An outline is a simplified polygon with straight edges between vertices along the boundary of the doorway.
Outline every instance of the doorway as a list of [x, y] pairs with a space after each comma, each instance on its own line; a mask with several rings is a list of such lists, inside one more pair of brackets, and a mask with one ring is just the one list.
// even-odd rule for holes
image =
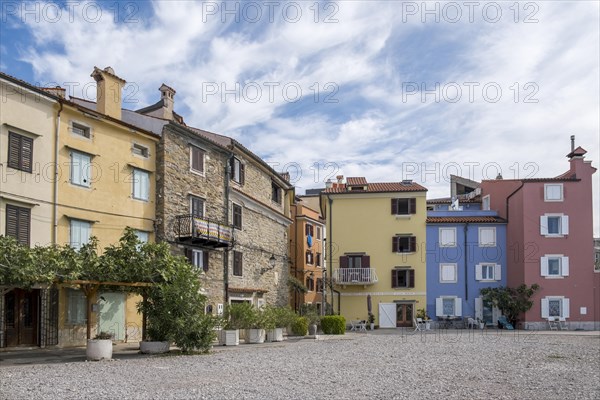
[[414, 304], [397, 303], [396, 306], [396, 327], [413, 327], [413, 310]]
[[5, 323], [6, 347], [29, 345], [38, 345], [38, 329], [39, 311], [40, 289], [35, 289], [28, 291], [21, 289], [13, 289], [5, 295], [5, 308], [4, 317]]
[[124, 293], [106, 292], [99, 295], [99, 302], [100, 306], [99, 311], [98, 333], [103, 332], [108, 332], [113, 334], [113, 340], [120, 341], [125, 340], [125, 306], [126, 296]]

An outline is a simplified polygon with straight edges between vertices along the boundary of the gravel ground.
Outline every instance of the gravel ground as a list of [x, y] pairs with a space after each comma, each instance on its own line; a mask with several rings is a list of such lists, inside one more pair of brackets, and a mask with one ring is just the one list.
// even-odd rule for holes
[[0, 399], [304, 399], [570, 399], [600, 399], [600, 336], [561, 336], [505, 333], [504, 335], [440, 331], [441, 333], [417, 334], [350, 334], [318, 340], [302, 340], [264, 345], [243, 345], [233, 348], [217, 348], [209, 355], [183, 356], [167, 356], [113, 361], [17, 366], [0, 369]]

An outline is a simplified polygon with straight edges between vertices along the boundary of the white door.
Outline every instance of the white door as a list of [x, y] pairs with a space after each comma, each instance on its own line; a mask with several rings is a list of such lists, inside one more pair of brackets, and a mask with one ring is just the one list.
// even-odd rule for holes
[[379, 328], [396, 328], [396, 303], [379, 303]]
[[100, 295], [98, 299], [99, 306], [99, 317], [98, 332], [109, 332], [113, 334], [113, 340], [123, 341], [125, 338], [125, 293], [117, 293], [105, 292]]

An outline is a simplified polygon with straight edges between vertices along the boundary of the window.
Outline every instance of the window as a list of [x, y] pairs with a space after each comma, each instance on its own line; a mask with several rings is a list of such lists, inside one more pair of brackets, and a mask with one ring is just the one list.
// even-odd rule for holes
[[186, 256], [191, 264], [195, 267], [207, 273], [209, 264], [209, 253], [206, 251], [194, 249], [186, 249]]
[[496, 227], [479, 227], [479, 247], [496, 247]]
[[143, 243], [147, 243], [149, 240], [149, 233], [145, 231], [142, 231], [136, 230], [135, 233], [139, 241]]
[[541, 276], [548, 277], [554, 277], [569, 276], [569, 258], [561, 255], [546, 255], [541, 258]]
[[490, 200], [490, 195], [485, 195], [487, 196], [483, 196], [482, 201], [482, 210], [490, 210], [490, 205], [491, 207]]
[[204, 169], [205, 151], [195, 146], [190, 146], [190, 167], [192, 171], [202, 174], [204, 174]]
[[306, 279], [306, 286], [309, 292], [310, 291], [314, 291], [315, 287], [314, 283], [314, 279], [312, 277], [308, 276]]
[[448, 263], [446, 264], [440, 264], [440, 283], [457, 283], [457, 264], [453, 263]]
[[362, 266], [362, 255], [357, 255], [359, 256], [348, 256], [348, 268], [361, 268]]
[[29, 247], [30, 241], [31, 209], [8, 204], [6, 206], [6, 236], [14, 237], [18, 242]]
[[476, 280], [481, 281], [497, 281], [501, 279], [501, 266], [497, 264], [491, 263], [483, 263], [475, 265], [476, 271]]
[[90, 177], [90, 170], [91, 156], [87, 154], [73, 151], [71, 153], [71, 166], [70, 171], [71, 179], [71, 183], [75, 185], [86, 187], [90, 187], [91, 182]]
[[307, 223], [305, 226], [305, 235], [308, 236], [314, 236], [314, 229], [313, 225]]
[[317, 226], [316, 229], [316, 238], [317, 240], [321, 240], [321, 237], [322, 231], [320, 226]]
[[306, 253], [306, 263], [309, 264], [313, 264], [313, 253], [309, 250], [307, 250]]
[[560, 297], [546, 297], [541, 299], [542, 313], [542, 318], [556, 317], [563, 318], [569, 318], [570, 314], [570, 302], [568, 298]]
[[193, 218], [203, 218], [204, 214], [204, 203], [205, 205], [204, 199], [201, 198], [196, 196], [190, 196], [190, 212]]
[[439, 246], [442, 247], [456, 247], [456, 228], [439, 228]]
[[416, 237], [408, 235], [404, 235], [400, 236], [393, 236], [393, 252], [401, 253], [416, 252]]
[[416, 198], [406, 198], [404, 199], [391, 199], [391, 213], [394, 215], [403, 215], [416, 214]]
[[82, 245], [88, 243], [90, 237], [91, 229], [91, 223], [87, 221], [78, 220], [72, 219], [70, 222], [70, 246], [76, 250], [80, 249]]
[[135, 199], [147, 201], [149, 198], [149, 172], [134, 168], [133, 173], [133, 198]]
[[90, 128], [80, 124], [74, 123], [72, 123], [71, 132], [76, 135], [81, 136], [88, 139], [91, 137], [90, 130]]
[[402, 268], [392, 269], [392, 285], [391, 283], [392, 288], [414, 288], [415, 284], [415, 273], [414, 269]]
[[445, 316], [462, 316], [462, 300], [461, 298], [446, 296], [448, 297], [440, 297], [436, 298], [436, 316], [440, 317]]
[[238, 251], [234, 251], [233, 264], [233, 275], [236, 276], [242, 276], [243, 266], [243, 253]]
[[569, 234], [569, 223], [568, 216], [559, 214], [557, 215], [544, 215], [540, 217], [540, 231], [541, 235], [546, 236], [561, 236]]
[[8, 167], [31, 173], [32, 172], [33, 156], [33, 139], [29, 137], [10, 132], [9, 131], [8, 146]]
[[544, 184], [544, 200], [548, 202], [558, 202], [563, 201], [563, 184]]
[[68, 324], [86, 324], [86, 316], [87, 300], [85, 294], [81, 290], [67, 289], [68, 296], [67, 314], [66, 319]]
[[231, 172], [231, 179], [236, 182], [242, 185], [244, 184], [245, 178], [245, 167], [243, 163], [238, 159], [234, 157], [232, 157], [230, 162]]
[[241, 205], [233, 204], [233, 213], [232, 211], [233, 219], [233, 224], [234, 228], [241, 230], [242, 228], [242, 209]]
[[321, 257], [322, 257], [321, 253], [318, 253], [317, 251], [316, 256], [316, 263], [315, 265], [319, 267], [321, 266]]
[[149, 156], [149, 148], [140, 144], [134, 143], [132, 147], [132, 152], [133, 154], [144, 158], [148, 158]]
[[272, 198], [271, 196], [272, 201], [277, 203], [280, 204], [281, 204], [282, 200], [282, 196], [281, 192], [282, 192], [281, 188], [274, 182], [272, 182]]
[[316, 291], [321, 292], [323, 291], [323, 279], [321, 278], [317, 278], [316, 281]]

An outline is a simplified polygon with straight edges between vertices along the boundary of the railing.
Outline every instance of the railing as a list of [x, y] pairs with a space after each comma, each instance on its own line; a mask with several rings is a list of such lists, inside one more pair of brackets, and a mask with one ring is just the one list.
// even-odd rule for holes
[[190, 215], [180, 215], [175, 218], [175, 223], [174, 230], [176, 235], [180, 241], [188, 241], [201, 243], [207, 245], [212, 245], [216, 247], [221, 247], [231, 245], [233, 241], [233, 227], [229, 226], [207, 218], [201, 218]]
[[378, 278], [375, 269], [371, 268], [342, 268], [338, 269], [333, 269], [333, 279], [334, 283], [344, 285], [368, 285], [373, 284], [378, 282]]

